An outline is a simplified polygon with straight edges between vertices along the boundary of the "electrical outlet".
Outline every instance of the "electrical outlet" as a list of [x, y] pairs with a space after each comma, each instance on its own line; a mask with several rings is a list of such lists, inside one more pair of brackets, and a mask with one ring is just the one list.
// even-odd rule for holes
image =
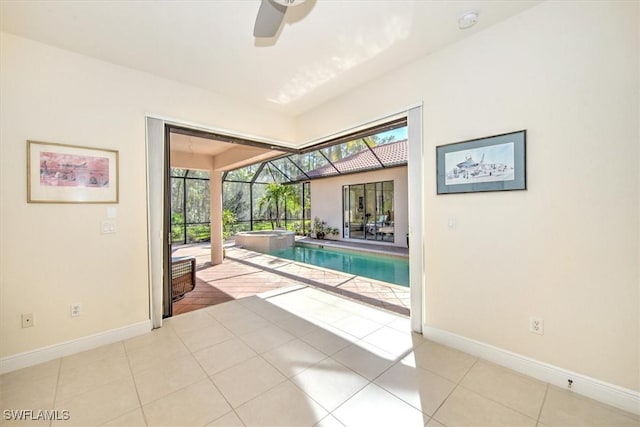
[[71, 304], [70, 309], [71, 318], [72, 317], [77, 317], [81, 315], [81, 304], [77, 303], [75, 304]]
[[22, 328], [26, 328], [34, 326], [34, 314], [32, 313], [24, 313], [21, 318], [22, 320]]
[[543, 335], [544, 333], [544, 321], [542, 318], [534, 317], [530, 317], [529, 322], [529, 331], [536, 334]]
[[101, 221], [101, 233], [104, 234], [109, 234], [116, 233], [116, 223], [115, 219], [111, 219], [109, 220], [105, 220]]

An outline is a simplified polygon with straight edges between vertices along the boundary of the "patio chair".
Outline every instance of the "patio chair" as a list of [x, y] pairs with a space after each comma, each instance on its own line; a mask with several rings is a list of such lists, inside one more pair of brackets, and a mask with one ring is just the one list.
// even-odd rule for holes
[[191, 291], [195, 288], [196, 278], [195, 280], [196, 265], [196, 261], [195, 257], [172, 257], [171, 277], [172, 299], [173, 302], [183, 299], [185, 294]]

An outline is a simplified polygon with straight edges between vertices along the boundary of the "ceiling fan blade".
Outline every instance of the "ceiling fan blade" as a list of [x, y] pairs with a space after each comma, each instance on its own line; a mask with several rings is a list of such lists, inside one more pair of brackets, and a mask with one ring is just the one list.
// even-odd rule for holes
[[254, 37], [271, 37], [275, 36], [282, 23], [287, 7], [273, 2], [269, 0], [262, 0], [255, 23], [254, 30]]

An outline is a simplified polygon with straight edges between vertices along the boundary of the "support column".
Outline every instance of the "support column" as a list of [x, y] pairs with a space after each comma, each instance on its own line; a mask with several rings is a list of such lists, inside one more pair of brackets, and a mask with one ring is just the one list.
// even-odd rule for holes
[[210, 170], [210, 188], [211, 212], [210, 216], [211, 240], [211, 261], [212, 265], [217, 265], [223, 263], [223, 250], [222, 245], [223, 241], [222, 228], [222, 172], [214, 170]]

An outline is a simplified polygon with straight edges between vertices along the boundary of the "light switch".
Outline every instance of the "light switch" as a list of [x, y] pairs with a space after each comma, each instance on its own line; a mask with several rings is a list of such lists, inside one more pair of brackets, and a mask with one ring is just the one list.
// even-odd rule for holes
[[449, 217], [448, 220], [448, 228], [452, 230], [456, 228], [456, 218], [454, 217]]

